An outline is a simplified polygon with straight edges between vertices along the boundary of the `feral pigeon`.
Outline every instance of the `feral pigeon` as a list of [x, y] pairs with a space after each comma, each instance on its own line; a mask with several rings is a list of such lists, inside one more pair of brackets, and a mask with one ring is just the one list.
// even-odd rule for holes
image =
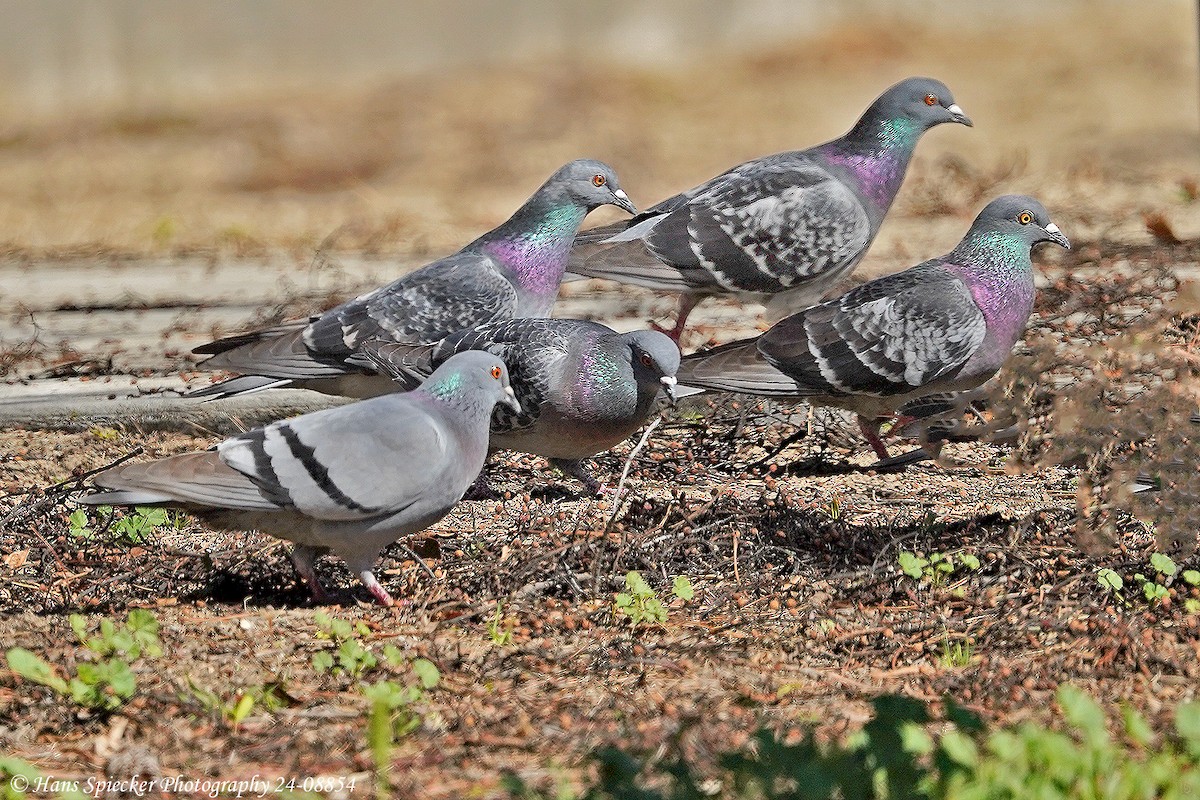
[[978, 386], [996, 373], [1022, 334], [1033, 307], [1035, 291], [1031, 249], [1043, 241], [1069, 248], [1069, 242], [1036, 199], [1009, 194], [992, 201], [980, 213], [961, 242], [946, 255], [860, 285], [844, 295], [787, 317], [760, 336], [685, 357], [678, 374], [681, 385], [770, 396], [804, 397], [815, 403], [856, 411], [862, 431], [880, 458], [889, 457], [879, 434], [879, 422], [908, 401], [930, 394], [961, 391]]
[[435, 343], [453, 332], [489, 321], [528, 317], [547, 317], [555, 301], [573, 239], [587, 212], [609, 203], [632, 213], [637, 212], [609, 166], [594, 160], [576, 160], [561, 168], [507, 221], [455, 253], [407, 275], [386, 286], [335, 307], [315, 317], [223, 339], [195, 348], [194, 353], [213, 355], [202, 367], [240, 372], [246, 375], [191, 393], [216, 398], [288, 384], [359, 398], [395, 390], [384, 381], [360, 381], [361, 372], [345, 362], [367, 338], [422, 344]]
[[581, 232], [571, 253], [569, 272], [579, 276], [606, 278], [656, 289], [683, 292], [673, 336], [678, 341], [690, 310], [707, 295], [732, 294], [769, 303], [772, 317], [819, 302], [829, 289], [854, 270], [875, 236], [901, 184], [918, 140], [925, 131], [944, 122], [972, 125], [943, 83], [929, 78], [909, 78], [883, 92], [845, 136], [806, 150], [778, 153], [746, 162], [692, 189], [669, 198], [627, 221]]
[[482, 325], [452, 335], [433, 346], [414, 348], [402, 344], [366, 342], [362, 350], [380, 369], [402, 385], [410, 385], [459, 352], [482, 349], [505, 359], [522, 412], [497, 407], [492, 423], [491, 448], [515, 450], [544, 456], [567, 474], [581, 479], [593, 493], [600, 487], [581, 461], [620, 443], [643, 425], [653, 410], [660, 391], [674, 402], [679, 349], [668, 336], [651, 330], [619, 334], [597, 322], [566, 319], [519, 319]]
[[177, 504], [191, 509], [220, 529], [258, 530], [295, 543], [291, 559], [317, 601], [325, 597], [313, 569], [314, 557], [327, 550], [341, 557], [380, 603], [393, 602], [371, 571], [382, 549], [400, 538], [427, 528], [452, 510], [481, 469], [487, 454], [489, 420], [498, 403], [520, 413], [503, 361], [490, 353], [472, 352], [450, 358], [413, 392], [392, 394], [277, 422], [228, 439], [209, 451], [177, 455], [150, 462], [125, 464], [98, 475], [94, 483], [105, 490], [83, 497], [83, 503], [130, 505]]

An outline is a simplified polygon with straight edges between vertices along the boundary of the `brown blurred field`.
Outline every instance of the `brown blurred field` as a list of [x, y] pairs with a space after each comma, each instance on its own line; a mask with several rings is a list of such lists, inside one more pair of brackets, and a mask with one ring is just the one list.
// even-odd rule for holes
[[645, 206], [754, 155], [811, 145], [841, 134], [882, 87], [913, 73], [944, 79], [976, 123], [975, 130], [936, 130], [922, 142], [906, 188], [868, 261], [873, 265], [943, 252], [986, 197], [1012, 189], [1038, 194], [1077, 238], [1148, 241], [1141, 214], [1161, 213], [1181, 237], [1200, 235], [1200, 217], [1181, 189], [1200, 172], [1200, 148], [1195, 31], [1189, 3], [1163, 2], [1137, 8], [1107, 3], [1086, 11], [1024, 13], [1011, 25], [969, 19], [924, 25], [911, 14], [898, 23], [844, 23], [814, 38], [760, 52], [719, 52], [662, 70], [558, 59], [500, 68], [464, 68], [348, 90], [245, 97], [27, 124], [11, 113], [0, 128], [0, 246], [12, 256], [40, 258], [197, 253], [243, 254], [282, 249], [304, 257], [333, 233], [338, 250], [418, 256], [446, 253], [505, 216], [557, 165], [583, 154], [612, 162], [637, 204]]

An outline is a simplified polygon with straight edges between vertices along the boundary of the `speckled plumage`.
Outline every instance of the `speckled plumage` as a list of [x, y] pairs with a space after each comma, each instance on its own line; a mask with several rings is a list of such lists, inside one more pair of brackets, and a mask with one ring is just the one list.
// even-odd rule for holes
[[815, 403], [846, 408], [858, 413], [870, 440], [872, 425], [908, 400], [932, 393], [969, 389], [981, 384], [998, 370], [1021, 335], [1034, 305], [1034, 281], [1030, 250], [1041, 241], [1070, 246], [1038, 201], [1028, 196], [1010, 195], [995, 199], [984, 208], [958, 246], [946, 255], [861, 285], [841, 297], [804, 310], [785, 319], [760, 336], [685, 357], [679, 373], [680, 382], [688, 386], [775, 396], [809, 397]]
[[879, 97], [845, 136], [810, 149], [776, 154], [746, 162], [688, 191], [669, 198], [630, 220], [580, 233], [571, 254], [570, 271], [581, 276], [608, 278], [661, 290], [682, 291], [685, 295], [675, 334], [681, 333], [687, 312], [697, 300], [707, 295], [730, 293], [754, 299], [775, 299], [775, 305], [790, 308], [816, 303], [831, 286], [854, 269], [872, 241], [901, 184], [918, 139], [925, 130], [943, 122], [970, 124], [943, 83], [927, 78], [911, 78], [896, 85]]
[[83, 498], [84, 503], [133, 505], [180, 504], [207, 518], [216, 527], [235, 530], [257, 530], [294, 542], [293, 561], [317, 600], [323, 596], [313, 570], [313, 558], [326, 549], [340, 555], [379, 601], [390, 605], [391, 599], [371, 571], [383, 547], [431, 525], [453, 509], [481, 469], [487, 454], [489, 422], [496, 404], [516, 405], [503, 361], [490, 353], [472, 352], [446, 360], [416, 391], [375, 398], [280, 421], [225, 440], [213, 450], [118, 466], [96, 476], [95, 483], [104, 490]]
[[642, 331], [620, 334], [597, 322], [563, 319], [519, 319], [482, 325], [453, 335], [435, 345], [418, 348], [392, 343], [367, 343], [363, 354], [400, 384], [409, 385], [458, 352], [480, 349], [499, 356], [508, 364], [513, 387], [522, 409], [519, 414], [498, 407], [492, 420], [492, 449], [511, 449], [544, 456], [576, 473], [573, 465], [624, 440], [645, 423], [661, 390], [673, 395], [674, 377], [680, 358], [677, 346], [662, 333]]
[[563, 166], [506, 222], [472, 242], [458, 252], [427, 265], [383, 287], [335, 307], [310, 319], [223, 339], [197, 348], [194, 352], [213, 355], [202, 367], [242, 372], [247, 375], [192, 393], [198, 396], [220, 397], [287, 384], [358, 397], [391, 391], [386, 383], [356, 380], [362, 371], [347, 362], [364, 340], [378, 339], [416, 344], [434, 343], [454, 332], [493, 320], [547, 316], [556, 298], [573, 238], [588, 211], [608, 203], [635, 212], [611, 168], [600, 162], [580, 159]]

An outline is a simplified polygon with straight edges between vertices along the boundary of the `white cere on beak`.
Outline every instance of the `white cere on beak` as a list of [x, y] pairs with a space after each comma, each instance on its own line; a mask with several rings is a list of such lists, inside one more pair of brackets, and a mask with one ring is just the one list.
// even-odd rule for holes
[[669, 386], [672, 387], [677, 385], [677, 378], [673, 376], [667, 376], [665, 375], [660, 378], [660, 382], [665, 386]]
[[1047, 232], [1053, 234], [1057, 234], [1061, 233], [1060, 229], [1055, 223], [1051, 222], [1043, 229]]
[[504, 390], [505, 395], [509, 398], [515, 400], [516, 398], [514, 390], [511, 386], [506, 386]]
[[622, 189], [618, 189], [613, 192], [613, 195], [617, 198], [623, 200], [629, 200], [627, 193]]
[[958, 104], [952, 104], [947, 107], [947, 111], [956, 116], [965, 116], [964, 112]]

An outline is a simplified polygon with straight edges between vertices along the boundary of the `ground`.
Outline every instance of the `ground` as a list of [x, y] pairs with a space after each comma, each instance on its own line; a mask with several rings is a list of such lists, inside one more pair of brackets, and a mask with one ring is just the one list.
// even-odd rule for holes
[[[675, 742], [702, 765], [745, 740], [756, 726], [816, 726], [829, 737], [857, 729], [879, 692], [956, 698], [994, 723], [1049, 716], [1055, 687], [1074, 682], [1106, 701], [1129, 701], [1160, 726], [1200, 680], [1195, 587], [1151, 568], [1150, 553], [1166, 548], [1180, 569], [1198, 569], [1194, 493], [1134, 504], [1124, 480], [1152, 457], [1196, 456], [1186, 417], [1195, 410], [1200, 347], [1196, 132], [1172, 117], [1189, 62], [1160, 44], [1179, 33], [1164, 11], [1146, 11], [1146, 38], [1106, 18], [1060, 47], [1035, 31], [1002, 53], [968, 30], [913, 67], [932, 34], [916, 30], [837, 31], [819, 44], [750, 57], [724, 55], [689, 71], [645, 73], [566, 64], [547, 85], [536, 70], [401, 84], [347, 99], [272, 98], [197, 114], [28, 128], [5, 142], [0, 175], [24, 201], [6, 207], [10, 271], [32, 261], [43, 272], [79, 263], [162, 265], [193, 258], [248, 264], [283, 256], [302, 266], [333, 229], [333, 259], [368, 254], [420, 262], [496, 221], [581, 141], [610, 153], [642, 205], [746, 157], [838, 134], [846, 114], [824, 108], [796, 142], [810, 98], [825, 92], [872, 96], [882, 74], [937, 73], [977, 55], [954, 89], [979, 128], [931, 133], [864, 272], [884, 272], [947, 249], [985, 199], [1004, 190], [1037, 193], [1077, 246], [1068, 255], [1044, 254], [1037, 312], [1028, 337], [993, 394], [992, 415], [1014, 407], [1021, 424], [1015, 443], [964, 442], [948, 445], [940, 462], [880, 473], [845, 415], [741, 398], [707, 398], [665, 413], [616, 493], [595, 499], [536, 459], [499, 456], [488, 468], [499, 499], [467, 502], [428, 532], [386, 552], [377, 574], [402, 607], [379, 609], [338, 562], [319, 563], [335, 605], [314, 608], [292, 574], [284, 544], [256, 534], [218, 534], [177, 516], [137, 542], [93, 520], [91, 537], [71, 532], [77, 479], [141, 447], [148, 457], [205, 447], [220, 437], [147, 425], [10, 427], [0, 432], [0, 650], [24, 646], [69, 675], [87, 656], [70, 631], [69, 613], [123, 620], [129, 609], [147, 608], [159, 619], [163, 656], [135, 661], [135, 695], [114, 713], [88, 710], [7, 671], [0, 672], [0, 748], [62, 778], [141, 770], [208, 778], [355, 777], [357, 797], [375, 785], [363, 682], [417, 683], [408, 665], [419, 657], [436, 665], [441, 681], [411, 705], [421, 722], [384, 755], [397, 797], [500, 797], [499, 774], [509, 769], [540, 785], [579, 781], [591, 750], [607, 742], [650, 752]], [[48, 334], [26, 343], [14, 313], [0, 362], [11, 379], [72, 373], [71, 362], [95, 379], [126, 378], [130, 362], [120, 335], [74, 350]], [[391, 644], [401, 660], [355, 677], [318, 672], [312, 656], [334, 648], [317, 612], [364, 625], [356, 635], [379, 656]], [[713, 303], [685, 344], [689, 349], [754, 329], [760, 322], [731, 304]], [[634, 624], [614, 603], [633, 569], [667, 605], [666, 622]], [[1089, 47], [1115, 43], [1158, 66], [1167, 88], [1083, 59]], [[667, 318], [670, 298], [609, 290], [605, 319]], [[1082, 97], [1163, 107], [1097, 128]], [[902, 554], [952, 554], [953, 572], [905, 575]], [[637, 438], [596, 459], [601, 479], [614, 491]], [[993, 80], [1004, 58], [1037, 60], [1038, 83]], [[139, 377], [179, 373], [182, 358], [142, 350]], [[330, 299], [323, 286], [277, 296], [295, 313]], [[50, 330], [70, 307], [26, 308]], [[214, 331], [198, 323], [180, 325], [180, 341], [198, 343]], [[600, 284], [568, 288], [577, 309]], [[1104, 568], [1124, 577], [1120, 593], [1097, 579]], [[1150, 602], [1136, 573], [1169, 592]], [[679, 575], [695, 589], [691, 600], [672, 595]], [[866, 52], [875, 60], [852, 74], [843, 67]], [[242, 694], [256, 699], [242, 718], [232, 712]]]

